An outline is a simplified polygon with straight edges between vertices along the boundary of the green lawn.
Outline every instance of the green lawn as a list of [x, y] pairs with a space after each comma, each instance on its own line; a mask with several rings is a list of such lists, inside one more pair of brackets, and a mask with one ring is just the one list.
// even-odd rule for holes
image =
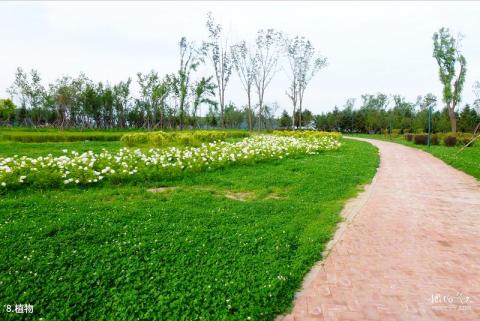
[[[168, 181], [65, 189], [41, 192], [29, 189], [11, 192], [0, 197], [0, 301], [2, 305], [20, 303], [34, 305], [34, 318], [48, 320], [247, 320], [273, 320], [275, 316], [288, 310], [305, 274], [320, 257], [322, 250], [334, 231], [343, 202], [357, 193], [358, 186], [370, 182], [379, 163], [377, 150], [368, 143], [344, 140], [342, 149], [311, 156], [260, 163], [254, 166], [233, 166], [222, 170], [202, 173]], [[173, 186], [177, 188], [163, 193], [150, 193], [147, 188]], [[5, 312], [1, 318], [19, 319], [18, 314]], [[226, 195], [247, 198], [243, 200], [229, 199]]]
[[[477, 140], [474, 146], [466, 148], [460, 152], [461, 146], [447, 147], [443, 145], [434, 145], [429, 147], [424, 145], [417, 145], [412, 142], [407, 141], [402, 137], [392, 138], [391, 141], [426, 151], [430, 153], [450, 165], [480, 180], [480, 140]], [[376, 139], [388, 141], [391, 139], [380, 134], [357, 134], [351, 136]]]
[[25, 143], [4, 141], [0, 141], [0, 157], [7, 157], [16, 155], [34, 157], [44, 156], [50, 153], [55, 156], [59, 156], [65, 154], [61, 151], [64, 149], [73, 150], [80, 152], [84, 152], [90, 150], [94, 151], [96, 153], [100, 152], [103, 148], [113, 152], [118, 150], [123, 147], [124, 147], [120, 141], [113, 141], [101, 142], [97, 141], [57, 142], [31, 143]]

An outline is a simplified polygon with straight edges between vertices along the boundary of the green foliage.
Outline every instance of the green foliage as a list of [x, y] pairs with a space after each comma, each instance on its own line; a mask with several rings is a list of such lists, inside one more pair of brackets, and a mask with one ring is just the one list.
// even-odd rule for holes
[[[336, 152], [209, 172], [179, 179], [124, 186], [108, 186], [86, 189], [78, 188], [61, 191], [18, 191], [0, 198], [0, 270], [1, 294], [3, 303], [28, 302], [34, 304], [35, 317], [47, 320], [244, 320], [271, 320], [288, 309], [306, 273], [321, 256], [322, 250], [334, 232], [344, 200], [356, 194], [358, 185], [369, 183], [379, 162], [376, 149], [368, 143], [345, 141], [342, 149]], [[243, 202], [223, 197], [229, 191], [252, 192], [253, 200]], [[175, 190], [164, 193], [150, 193], [146, 189], [160, 186], [175, 186]], [[3, 313], [5, 320], [18, 319], [18, 315]], [[268, 196], [277, 195], [277, 200]]]
[[455, 109], [457, 105], [461, 100], [461, 94], [465, 80], [466, 70], [466, 59], [460, 52], [459, 47], [460, 39], [455, 39], [450, 33], [449, 29], [442, 28], [437, 32], [433, 34], [433, 56], [436, 60], [439, 67], [439, 76], [443, 86], [443, 100], [446, 104], [447, 110], [448, 108], [452, 131], [456, 132], [457, 128], [456, 121]]
[[6, 121], [7, 121], [11, 118], [10, 117], [14, 112], [16, 108], [16, 106], [11, 99], [0, 99], [0, 119]]
[[280, 118], [279, 122], [279, 126], [282, 128], [291, 128], [292, 124], [292, 119], [291, 117], [286, 110], [283, 110], [283, 111]]
[[[441, 28], [438, 32], [434, 33], [433, 37], [434, 45], [433, 56], [437, 61], [439, 68], [439, 76], [441, 81], [444, 86], [443, 91], [443, 98], [446, 103], [461, 101], [461, 93], [465, 79], [466, 69], [466, 61], [463, 55], [459, 51], [459, 40], [455, 39], [450, 33], [449, 29], [445, 28]], [[458, 76], [456, 76], [455, 69], [457, 62], [460, 64], [460, 70]]]

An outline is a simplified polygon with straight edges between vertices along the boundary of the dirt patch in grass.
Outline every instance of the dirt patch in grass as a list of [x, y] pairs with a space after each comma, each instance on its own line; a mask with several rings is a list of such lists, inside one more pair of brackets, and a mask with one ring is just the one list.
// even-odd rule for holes
[[275, 192], [272, 192], [270, 193], [263, 198], [266, 200], [278, 200], [283, 198], [280, 194]]
[[228, 191], [223, 195], [227, 198], [234, 200], [241, 201], [245, 201], [253, 199], [255, 197], [255, 193], [251, 192], [238, 192]]
[[177, 187], [158, 187], [156, 188], [152, 188], [147, 190], [148, 192], [155, 193], [164, 193], [173, 191], [177, 189]]

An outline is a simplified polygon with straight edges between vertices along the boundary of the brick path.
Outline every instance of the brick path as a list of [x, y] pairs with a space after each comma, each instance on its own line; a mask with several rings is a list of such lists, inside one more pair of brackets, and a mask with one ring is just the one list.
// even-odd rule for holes
[[442, 320], [475, 321], [480, 320], [480, 184], [473, 178], [449, 166], [427, 153], [397, 144], [373, 140], [367, 140], [380, 149], [381, 163], [376, 176], [369, 189], [346, 208], [348, 218], [336, 236], [337, 240], [324, 262], [317, 264], [304, 281], [304, 288], [297, 296], [292, 314], [277, 318], [285, 321], [342, 320], [374, 320], [389, 321]]

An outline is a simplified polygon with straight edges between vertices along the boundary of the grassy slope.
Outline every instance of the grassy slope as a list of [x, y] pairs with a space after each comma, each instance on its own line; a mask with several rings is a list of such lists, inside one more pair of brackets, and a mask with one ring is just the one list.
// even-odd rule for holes
[[[160, 319], [164, 320], [207, 319], [215, 320], [232, 319], [244, 320], [250, 316], [254, 320], [271, 319], [288, 309], [305, 273], [321, 257], [320, 253], [333, 232], [344, 200], [354, 195], [360, 185], [370, 181], [379, 162], [376, 148], [364, 142], [345, 141], [341, 150], [314, 156], [262, 163], [255, 166], [231, 167], [221, 171], [204, 173], [167, 182], [59, 190], [40, 193], [26, 190], [10, 193], [0, 198], [0, 302], [4, 304], [29, 303], [34, 305], [35, 316], [51, 320], [101, 320]], [[253, 199], [246, 201], [231, 200], [223, 196], [226, 191], [244, 191], [256, 193]], [[152, 194], [145, 189], [163, 185], [178, 186], [176, 190], [163, 194]], [[16, 314], [8, 314], [13, 320]]]
[[[406, 141], [401, 137], [393, 138], [392, 141], [398, 143], [426, 151], [454, 167], [480, 180], [480, 141], [477, 141], [473, 147], [468, 147], [459, 153], [461, 147], [458, 146], [454, 147], [448, 147], [441, 145], [437, 145], [429, 147], [422, 145], [417, 145], [411, 142]], [[383, 135], [377, 134], [373, 135], [363, 134], [357, 134], [356, 137], [370, 138], [391, 141]]]

